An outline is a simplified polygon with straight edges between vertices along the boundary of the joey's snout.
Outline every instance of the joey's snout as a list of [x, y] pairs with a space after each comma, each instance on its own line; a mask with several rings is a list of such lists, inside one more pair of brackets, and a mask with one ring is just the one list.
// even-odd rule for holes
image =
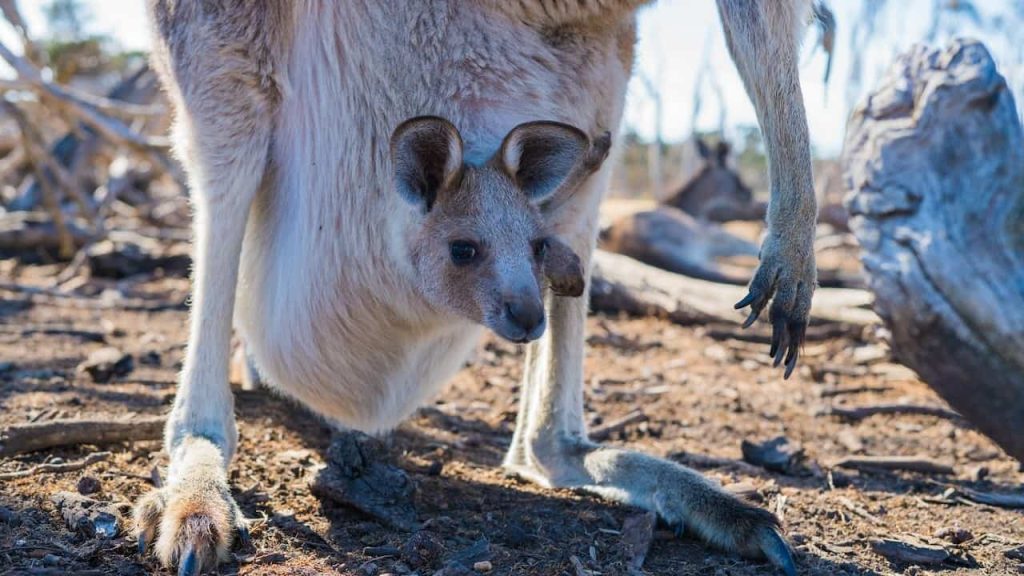
[[509, 340], [522, 343], [535, 340], [543, 334], [546, 325], [544, 305], [538, 289], [521, 291], [504, 295], [501, 318], [497, 326], [493, 327], [499, 335]]

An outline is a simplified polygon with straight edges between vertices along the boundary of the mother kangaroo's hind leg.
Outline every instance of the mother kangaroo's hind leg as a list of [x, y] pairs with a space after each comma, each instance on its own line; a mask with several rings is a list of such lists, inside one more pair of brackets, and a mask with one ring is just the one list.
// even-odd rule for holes
[[256, 4], [245, 9], [191, 0], [168, 3], [157, 0], [150, 4], [156, 32], [154, 59], [177, 111], [174, 133], [176, 147], [188, 174], [194, 211], [194, 270], [190, 330], [185, 360], [176, 397], [165, 431], [165, 446], [170, 458], [167, 485], [142, 497], [136, 504], [134, 516], [140, 551], [152, 544], [163, 565], [179, 564], [179, 575], [194, 575], [226, 558], [236, 530], [245, 535], [245, 522], [230, 492], [226, 472], [238, 442], [228, 378], [232, 319], [241, 250], [248, 213], [266, 171], [275, 96], [265, 35], [274, 29], [257, 21], [269, 13]]

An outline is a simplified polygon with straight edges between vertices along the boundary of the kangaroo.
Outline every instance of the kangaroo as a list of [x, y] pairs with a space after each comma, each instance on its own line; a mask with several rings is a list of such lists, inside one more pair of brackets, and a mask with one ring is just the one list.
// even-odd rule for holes
[[608, 132], [593, 142], [578, 129], [561, 123], [540, 121], [524, 123], [512, 129], [492, 157], [478, 167], [463, 162], [463, 140], [457, 128], [447, 120], [435, 117], [420, 117], [405, 121], [392, 133], [391, 154], [397, 192], [425, 215], [417, 231], [409, 236], [408, 257], [419, 280], [419, 291], [434, 309], [446, 310], [492, 329], [496, 334], [513, 342], [535, 341], [545, 329], [542, 276], [547, 278], [553, 295], [578, 297], [583, 294], [584, 280], [579, 258], [561, 239], [547, 234], [539, 205], [553, 201], [565, 201], [586, 177], [596, 171], [607, 157], [612, 141]]
[[[796, 574], [792, 553], [775, 516], [724, 491], [696, 472], [672, 462], [588, 441], [583, 416], [583, 360], [586, 301], [542, 291], [545, 329], [535, 326], [534, 311], [508, 314], [499, 295], [461, 304], [445, 302], [422, 287], [453, 282], [421, 275], [446, 273], [465, 250], [449, 243], [443, 264], [438, 246], [424, 252], [434, 265], [414, 261], [435, 201], [455, 189], [446, 174], [462, 163], [481, 167], [498, 153], [524, 191], [561, 187], [565, 167], [585, 146], [557, 137], [555, 147], [507, 141], [515, 126], [550, 118], [588, 134], [612, 133], [620, 122], [636, 37], [636, 12], [649, 0], [436, 0], [429, 2], [379, 2], [371, 0], [148, 0], [154, 35], [153, 59], [176, 113], [172, 137], [189, 179], [194, 213], [194, 269], [191, 319], [186, 356], [164, 438], [170, 463], [165, 486], [142, 497], [134, 509], [140, 550], [152, 545], [162, 562], [189, 576], [222, 561], [235, 537], [248, 538], [243, 516], [231, 495], [226, 472], [238, 444], [228, 372], [232, 328], [236, 328], [265, 380], [337, 424], [373, 433], [391, 429], [459, 369], [479, 337], [481, 321], [515, 339], [528, 340], [520, 411], [504, 467], [548, 487], [575, 487], [657, 512], [666, 521], [724, 549], [768, 559], [788, 574]], [[815, 284], [813, 246], [815, 215], [808, 136], [797, 68], [798, 38], [809, 21], [811, 0], [716, 0], [729, 47], [765, 130], [772, 194], [759, 266], [738, 308], [750, 307], [749, 323], [768, 307], [773, 328], [772, 356], [791, 370], [797, 359]], [[582, 179], [574, 191], [537, 204], [548, 235], [563, 241], [586, 275], [598, 232], [598, 205], [609, 183], [607, 163]], [[449, 148], [399, 147], [393, 159], [390, 135], [405, 119], [425, 115], [447, 118], [460, 136], [442, 138]], [[508, 235], [520, 244], [509, 261], [520, 270], [502, 278], [535, 278], [529, 235]], [[505, 234], [519, 224], [494, 216], [489, 234]], [[479, 219], [501, 211], [484, 203]], [[509, 286], [512, 296], [529, 290]]]
[[727, 163], [731, 149], [727, 142], [721, 141], [712, 150], [703, 139], [697, 139], [697, 149], [703, 163], [699, 171], [674, 194], [664, 200], [662, 204], [681, 210], [698, 219], [722, 222], [730, 220], [758, 220], [764, 218], [766, 206], [763, 202], [754, 202], [752, 192], [739, 176]]

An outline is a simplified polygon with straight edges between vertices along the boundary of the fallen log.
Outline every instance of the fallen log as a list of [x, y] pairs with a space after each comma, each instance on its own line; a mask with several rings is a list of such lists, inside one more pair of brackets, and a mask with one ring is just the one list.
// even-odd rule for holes
[[98, 445], [133, 441], [158, 440], [162, 438], [166, 418], [161, 417], [141, 417], [125, 420], [80, 419], [66, 420], [56, 420], [10, 426], [0, 431], [0, 457], [6, 457], [21, 453], [58, 447], [86, 444]]
[[875, 297], [874, 307], [890, 330], [894, 357], [913, 370], [963, 416], [1015, 458], [1024, 461], [1024, 435], [1019, 431], [1024, 407], [1024, 255], [1024, 135], [1010, 91], [985, 46], [975, 41], [955, 40], [945, 51], [918, 47], [898, 59], [887, 78], [854, 113], [848, 127], [843, 164], [851, 228], [863, 247], [862, 257]]
[[950, 465], [927, 458], [921, 457], [881, 456], [851, 456], [835, 462], [833, 466], [838, 467], [870, 471], [875, 470], [900, 470], [931, 474], [937, 474], [950, 475], [954, 473], [954, 469]]
[[742, 255], [756, 260], [758, 252], [758, 246], [732, 234], [713, 222], [700, 221], [681, 210], [668, 206], [660, 206], [653, 210], [637, 212], [619, 219], [601, 234], [601, 247], [605, 250], [630, 257], [650, 265], [675, 273], [716, 282], [744, 285], [749, 281], [751, 274], [721, 268], [717, 259]]
[[[734, 310], [733, 305], [745, 296], [747, 291], [744, 287], [706, 281], [671, 273], [642, 263], [625, 256], [597, 250], [592, 260], [591, 307], [596, 311], [659, 316], [683, 325], [715, 323], [741, 325], [745, 315]], [[861, 326], [877, 323], [879, 318], [868, 307], [871, 302], [871, 293], [862, 290], [821, 288], [816, 291], [811, 313], [812, 322], [827, 322]]]
[[933, 416], [939, 418], [954, 420], [958, 420], [963, 417], [956, 412], [938, 406], [901, 404], [880, 404], [874, 405], [852, 407], [846, 406], [832, 406], [826, 411], [827, 415], [837, 416], [843, 419], [853, 421], [859, 421], [875, 415], [883, 414], [890, 415], [900, 414]]

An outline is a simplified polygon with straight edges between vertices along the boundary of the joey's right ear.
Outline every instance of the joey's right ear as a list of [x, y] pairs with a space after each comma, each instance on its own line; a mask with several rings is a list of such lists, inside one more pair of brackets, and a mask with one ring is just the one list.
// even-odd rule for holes
[[456, 183], [461, 175], [463, 163], [463, 145], [461, 137], [455, 126], [443, 118], [430, 116], [423, 116], [407, 120], [397, 127], [391, 136], [390, 149], [396, 188], [404, 199], [423, 208], [424, 212], [431, 210], [440, 192]]

